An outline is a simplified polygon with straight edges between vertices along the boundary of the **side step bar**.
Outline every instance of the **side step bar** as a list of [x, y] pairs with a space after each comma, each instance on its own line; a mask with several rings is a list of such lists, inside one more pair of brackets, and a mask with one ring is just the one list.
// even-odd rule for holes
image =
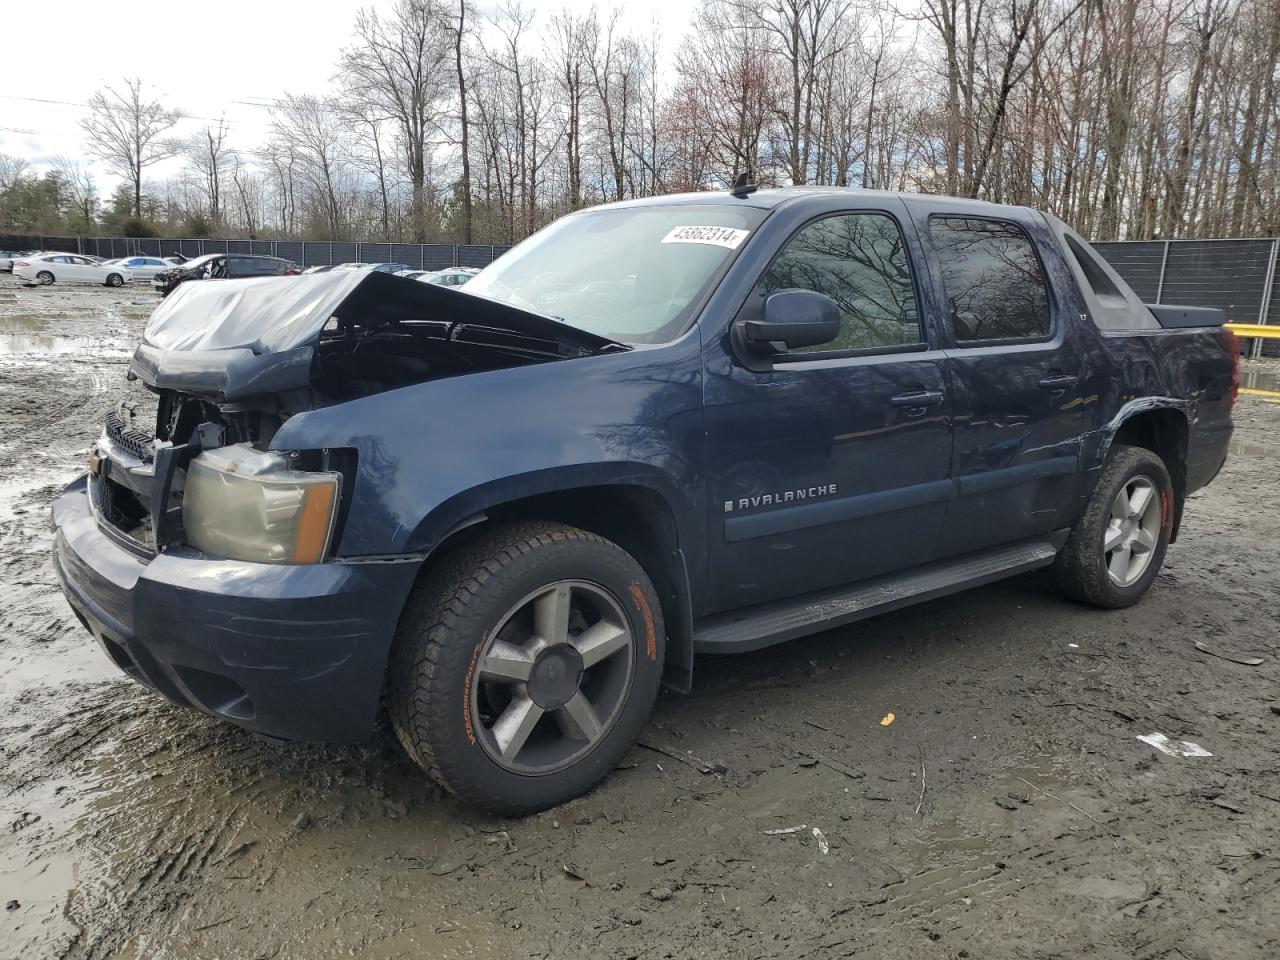
[[1068, 532], [1060, 531], [1040, 540], [973, 553], [952, 560], [921, 566], [909, 571], [708, 617], [694, 624], [694, 653], [743, 653], [866, 618], [1050, 565]]

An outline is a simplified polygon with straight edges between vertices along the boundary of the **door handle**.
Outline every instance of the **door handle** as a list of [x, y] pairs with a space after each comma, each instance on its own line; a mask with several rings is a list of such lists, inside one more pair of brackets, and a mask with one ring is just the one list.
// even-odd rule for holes
[[1074, 375], [1055, 374], [1044, 377], [1037, 382], [1040, 388], [1057, 392], [1062, 392], [1078, 383], [1079, 377]]
[[944, 395], [941, 391], [918, 390], [895, 395], [889, 400], [893, 406], [911, 408], [923, 408], [940, 404], [944, 401]]

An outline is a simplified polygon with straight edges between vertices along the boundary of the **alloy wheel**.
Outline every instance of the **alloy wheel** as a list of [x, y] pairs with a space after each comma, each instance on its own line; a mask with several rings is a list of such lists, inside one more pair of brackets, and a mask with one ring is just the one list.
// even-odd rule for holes
[[626, 704], [633, 678], [634, 640], [629, 622], [617, 600], [602, 586], [584, 581], [564, 580], [547, 585], [525, 597], [505, 615], [485, 645], [472, 673], [468, 721], [485, 751], [495, 763], [511, 772], [540, 775], [562, 769], [585, 755], [607, 734]]
[[1115, 586], [1128, 587], [1138, 581], [1149, 567], [1160, 538], [1162, 515], [1160, 494], [1154, 482], [1144, 476], [1134, 476], [1123, 485], [1113, 501], [1110, 517], [1103, 538], [1103, 554], [1109, 577]]

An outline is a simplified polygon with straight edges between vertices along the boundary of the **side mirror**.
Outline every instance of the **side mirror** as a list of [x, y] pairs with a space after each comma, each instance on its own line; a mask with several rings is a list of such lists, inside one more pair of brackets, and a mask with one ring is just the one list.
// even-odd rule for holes
[[841, 324], [839, 308], [830, 297], [813, 291], [797, 289], [790, 289], [773, 292], [765, 300], [762, 319], [743, 321], [742, 334], [746, 349], [757, 355], [777, 354], [789, 350], [829, 343], [839, 335]]

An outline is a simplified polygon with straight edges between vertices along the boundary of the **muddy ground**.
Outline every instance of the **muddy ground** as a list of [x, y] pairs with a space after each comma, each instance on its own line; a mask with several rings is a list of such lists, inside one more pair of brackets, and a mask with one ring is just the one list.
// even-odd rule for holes
[[[747, 657], [702, 664], [692, 696], [664, 695], [643, 746], [597, 791], [565, 807], [520, 821], [489, 820], [438, 794], [387, 739], [362, 749], [268, 745], [224, 724], [171, 706], [113, 673], [61, 599], [48, 558], [47, 508], [59, 485], [78, 473], [103, 416], [125, 388], [125, 359], [155, 299], [147, 289], [28, 289], [0, 276], [0, 905], [0, 957], [248, 958], [397, 957], [1000, 958], [1004, 957], [1257, 958], [1280, 956], [1280, 680], [1276, 578], [1280, 559], [1280, 404], [1260, 394], [1241, 397], [1235, 454], [1217, 483], [1191, 500], [1182, 534], [1150, 596], [1134, 609], [1108, 614], [1068, 604], [1029, 576]], [[1213, 757], [1174, 759], [1135, 739], [1156, 731], [1203, 745]], [[1253, 387], [1278, 390], [1275, 366], [1250, 366]], [[1197, 651], [1196, 640], [1219, 652], [1265, 658], [1251, 667]]]

